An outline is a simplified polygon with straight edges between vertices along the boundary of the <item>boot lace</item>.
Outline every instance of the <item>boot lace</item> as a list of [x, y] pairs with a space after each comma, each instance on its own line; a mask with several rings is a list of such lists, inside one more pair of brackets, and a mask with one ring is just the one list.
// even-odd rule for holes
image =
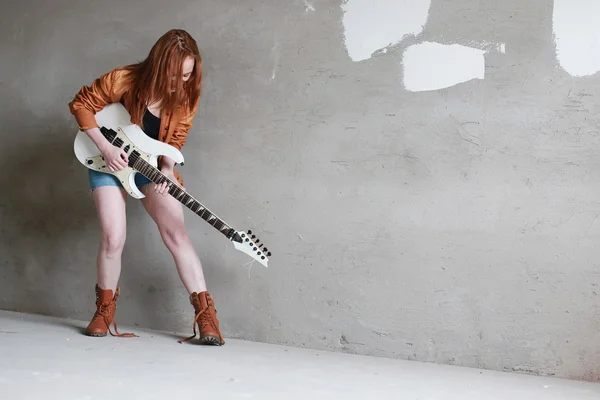
[[192, 299], [192, 303], [197, 311], [200, 308], [200, 310], [196, 312], [196, 314], [193, 323], [193, 330], [194, 334], [187, 338], [179, 340], [178, 342], [181, 343], [185, 342], [194, 338], [197, 336], [196, 325], [198, 325], [200, 329], [200, 336], [204, 327], [209, 326], [215, 330], [218, 336], [221, 343], [223, 344], [224, 340], [220, 332], [218, 324], [218, 320], [212, 318], [211, 308], [216, 312], [211, 295], [207, 293], [206, 298], [206, 306], [199, 308], [201, 303], [200, 298]]
[[111, 323], [111, 303], [104, 303], [99, 305], [96, 313], [97, 317], [101, 317], [106, 325], [110, 334], [114, 337], [138, 337], [133, 333], [119, 333], [116, 323], [113, 317], [112, 321], [116, 334], [113, 333], [110, 327]]
[[196, 313], [193, 323], [193, 330], [194, 334], [191, 336], [187, 338], [179, 340], [178, 342], [181, 343], [188, 341], [196, 337], [197, 335], [196, 326], [198, 323], [199, 318], [203, 327], [206, 322], [207, 316], [205, 315], [207, 310], [208, 310], [208, 307], [203, 307], [200, 312]]

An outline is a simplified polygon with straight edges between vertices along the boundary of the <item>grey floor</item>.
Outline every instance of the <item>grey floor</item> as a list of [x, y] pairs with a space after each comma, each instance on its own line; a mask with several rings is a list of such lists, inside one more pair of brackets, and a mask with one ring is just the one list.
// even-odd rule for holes
[[[175, 335], [135, 330], [141, 337], [131, 339], [111, 338], [90, 338], [80, 334], [84, 322], [65, 320], [0, 311], [0, 400], [41, 399], [47, 400], [194, 399], [340, 399], [465, 400], [509, 399], [546, 400], [562, 399], [577, 400], [600, 400], [600, 384], [596, 384], [396, 360], [324, 352], [231, 340], [221, 348], [177, 343]], [[120, 326], [118, 330], [125, 332], [130, 327]]]

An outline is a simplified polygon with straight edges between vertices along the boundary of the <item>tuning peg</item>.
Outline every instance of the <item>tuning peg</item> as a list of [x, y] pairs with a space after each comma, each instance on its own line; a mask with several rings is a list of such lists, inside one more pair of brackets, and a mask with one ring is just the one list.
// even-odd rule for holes
[[252, 231], [250, 230], [248, 230], [248, 234], [251, 235], [252, 235]]
[[264, 246], [263, 251], [267, 252], [268, 250], [266, 246], [265, 248]]
[[255, 242], [256, 243], [258, 244], [260, 241], [260, 239], [256, 239]]
[[268, 256], [270, 257], [271, 256], [271, 252], [268, 252], [267, 255]]

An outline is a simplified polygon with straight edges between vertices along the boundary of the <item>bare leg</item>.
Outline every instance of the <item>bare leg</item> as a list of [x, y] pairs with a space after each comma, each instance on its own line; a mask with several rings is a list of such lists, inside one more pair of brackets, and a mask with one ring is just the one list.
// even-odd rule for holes
[[97, 282], [99, 287], [103, 289], [109, 289], [115, 292], [121, 272], [121, 259], [126, 237], [126, 195], [125, 191], [118, 187], [112, 186], [105, 186], [94, 189], [93, 194], [99, 220], [101, 232], [101, 240], [97, 256]]
[[193, 325], [194, 335], [179, 342], [183, 342], [196, 337], [196, 325], [198, 325], [201, 343], [212, 345], [223, 345], [225, 341], [220, 332], [217, 314], [212, 297], [207, 290], [201, 262], [193, 247], [186, 230], [184, 222], [183, 206], [175, 199], [169, 195], [164, 196], [151, 189], [152, 184], [148, 184], [143, 191], [147, 196], [141, 200], [146, 209], [157, 225], [162, 238], [173, 257], [180, 277], [190, 296], [190, 301], [194, 308], [195, 314]]
[[[125, 191], [115, 186], [105, 186], [94, 189], [93, 195], [100, 224], [101, 238], [97, 256], [97, 270], [96, 303], [97, 309], [85, 332], [89, 336], [104, 337], [109, 330], [112, 336], [131, 337], [136, 335], [129, 333], [119, 333], [114, 319], [116, 310], [116, 302], [119, 295], [118, 282], [121, 271], [121, 257], [125, 241], [126, 231], [126, 212]], [[116, 335], [109, 329], [113, 323]]]
[[201, 262], [189, 238], [184, 222], [184, 215], [182, 205], [170, 195], [165, 196], [157, 193], [150, 188], [152, 184], [148, 184], [142, 189], [146, 197], [141, 200], [145, 208], [157, 225], [163, 241], [168, 249], [171, 253], [176, 265], [179, 276], [189, 294], [203, 292], [207, 290]]

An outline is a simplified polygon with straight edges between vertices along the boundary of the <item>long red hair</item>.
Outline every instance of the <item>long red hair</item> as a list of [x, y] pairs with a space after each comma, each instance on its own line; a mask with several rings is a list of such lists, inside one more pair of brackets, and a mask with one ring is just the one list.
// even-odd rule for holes
[[[158, 102], [163, 108], [172, 113], [177, 106], [193, 107], [200, 97], [202, 76], [202, 59], [196, 42], [189, 33], [181, 29], [172, 29], [159, 38], [153, 46], [145, 60], [127, 67], [130, 72], [129, 76], [132, 84], [134, 106], [132, 112], [132, 118], [135, 123], [141, 124], [148, 105]], [[185, 82], [181, 79], [183, 72], [183, 63], [187, 56], [195, 60], [193, 71], [189, 79]]]

